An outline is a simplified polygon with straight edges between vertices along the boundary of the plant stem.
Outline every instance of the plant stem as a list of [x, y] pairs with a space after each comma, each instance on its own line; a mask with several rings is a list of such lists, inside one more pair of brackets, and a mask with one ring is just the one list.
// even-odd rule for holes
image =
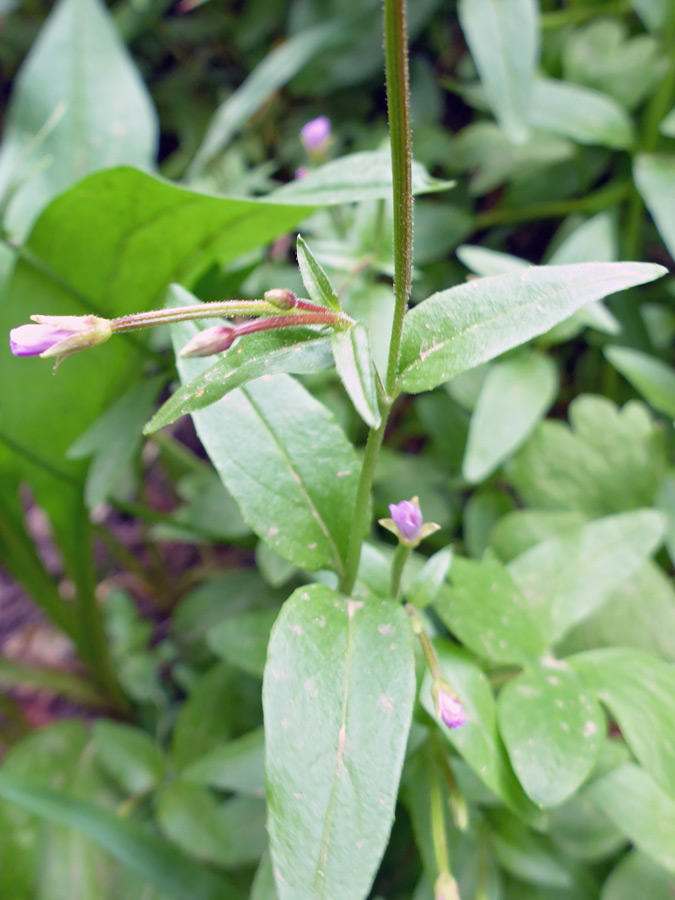
[[404, 317], [407, 309], [412, 276], [413, 240], [412, 149], [406, 7], [405, 0], [385, 0], [384, 6], [385, 30], [385, 63], [393, 180], [394, 281], [395, 305], [385, 387], [390, 397], [394, 393], [399, 359]]
[[441, 873], [450, 873], [450, 867], [447, 849], [447, 840], [443, 798], [440, 779], [435, 757], [432, 746], [428, 746], [428, 753], [430, 772], [430, 808], [432, 841], [437, 869]]
[[391, 594], [397, 601], [399, 598], [402, 574], [406, 563], [411, 553], [411, 546], [403, 543], [399, 543], [396, 549], [392, 566], [391, 577]]
[[412, 238], [413, 208], [411, 162], [412, 158], [406, 8], [405, 0], [385, 0], [384, 7], [386, 83], [392, 158], [394, 220], [395, 307], [385, 386], [387, 396], [380, 399], [381, 422], [378, 428], [370, 430], [367, 442], [355, 501], [345, 566], [340, 579], [340, 590], [347, 594], [351, 593], [356, 579], [363, 541], [369, 520], [371, 490], [380, 449], [394, 396], [403, 325], [410, 289], [412, 269]]

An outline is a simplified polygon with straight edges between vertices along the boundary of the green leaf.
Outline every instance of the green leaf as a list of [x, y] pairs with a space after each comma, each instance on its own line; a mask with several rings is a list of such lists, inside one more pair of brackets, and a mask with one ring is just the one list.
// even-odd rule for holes
[[581, 144], [599, 145], [616, 149], [626, 149], [634, 143], [634, 131], [632, 121], [623, 108], [615, 101], [605, 94], [571, 82], [539, 77], [535, 80], [530, 111], [530, 124], [538, 129], [572, 139]]
[[579, 654], [568, 659], [588, 690], [594, 692], [616, 720], [627, 743], [639, 761], [659, 786], [675, 798], [675, 718], [673, 714], [673, 698], [675, 694], [675, 666], [642, 651], [617, 648], [606, 648]]
[[584, 692], [583, 684], [565, 663], [557, 662], [544, 668], [531, 668], [506, 684], [500, 691], [497, 708], [500, 728], [512, 765], [528, 796], [539, 806], [555, 806], [573, 794], [586, 779], [598, 758], [605, 735], [605, 719], [599, 704]]
[[499, 663], [517, 663], [526, 664], [534, 662], [546, 651], [547, 646], [540, 615], [525, 598], [507, 571], [497, 562], [468, 560], [456, 557], [453, 562], [450, 574], [452, 587], [442, 587], [433, 605], [446, 626], [478, 655]]
[[524, 140], [528, 133], [528, 117], [535, 73], [539, 53], [538, 12], [536, 3], [527, 0], [460, 0], [458, 7], [459, 20], [493, 112], [510, 138], [516, 142]]
[[[331, 414], [297, 382], [284, 374], [262, 379], [224, 397], [215, 404], [193, 414], [198, 434], [214, 465], [251, 528], [279, 555], [299, 566], [312, 570], [327, 565], [340, 572], [346, 552], [358, 475], [357, 455]], [[202, 360], [181, 360], [178, 365], [182, 378], [188, 380], [201, 369]], [[174, 340], [179, 347], [196, 331], [192, 324], [173, 327]]]
[[[388, 199], [393, 194], [390, 151], [375, 150], [349, 154], [325, 164], [311, 171], [303, 178], [290, 182], [267, 196], [272, 203], [292, 203], [316, 206], [358, 202], [370, 199]], [[455, 183], [433, 178], [420, 163], [412, 162], [412, 189], [414, 194], [434, 193], [452, 188]]]
[[588, 792], [590, 797], [639, 849], [662, 866], [675, 873], [675, 801], [661, 790], [643, 769], [632, 763], [625, 763], [592, 784]]
[[298, 263], [303, 282], [310, 298], [315, 304], [339, 311], [340, 305], [338, 297], [325, 272], [308, 247], [302, 236], [298, 234], [296, 248]]
[[302, 31], [268, 53], [239, 88], [217, 109], [208, 127], [205, 137], [188, 170], [188, 178], [193, 179], [204, 171], [212, 160], [223, 151], [233, 136], [255, 112], [309, 62], [323, 50], [344, 40], [346, 29], [342, 22], [333, 22]]
[[197, 865], [172, 846], [149, 834], [133, 821], [121, 818], [88, 802], [51, 789], [37, 786], [24, 779], [0, 773], [0, 796], [34, 814], [56, 823], [77, 829], [110, 853], [125, 866], [159, 888], [175, 900], [220, 900], [224, 897], [236, 897], [237, 893], [224, 877]]
[[508, 572], [522, 592], [529, 607], [540, 611], [539, 620], [543, 626], [545, 639], [551, 644], [560, 639], [568, 629], [591, 614], [607, 601], [611, 592], [636, 573], [652, 553], [661, 545], [667, 521], [661, 512], [649, 509], [623, 513], [597, 520], [559, 537], [554, 537], [528, 550], [509, 563]]
[[215, 654], [241, 670], [256, 677], [262, 678], [271, 628], [278, 614], [278, 609], [272, 608], [241, 613], [227, 618], [207, 633], [207, 645]]
[[82, 434], [68, 450], [68, 457], [73, 458], [93, 457], [87, 475], [85, 490], [85, 502], [91, 511], [107, 500], [124, 470], [132, 460], [141, 443], [141, 429], [153, 407], [159, 392], [165, 382], [165, 375], [141, 381], [120, 397]]
[[526, 505], [548, 510], [571, 510], [592, 517], [604, 516], [624, 510], [650, 506], [665, 469], [666, 460], [662, 430], [656, 428], [647, 408], [641, 402], [631, 401], [619, 410], [610, 399], [586, 394], [575, 399], [569, 407], [570, 427], [559, 421], [548, 420], [540, 424], [532, 437], [509, 463], [507, 469], [509, 479]]
[[41, 668], [25, 665], [0, 657], [0, 688], [15, 687], [28, 687], [51, 693], [57, 696], [64, 697], [77, 703], [96, 708], [104, 706], [106, 701], [98, 691], [85, 678], [61, 669], [47, 668]]
[[671, 256], [675, 255], [675, 159], [672, 155], [640, 154], [635, 157], [633, 169], [635, 184], [645, 203]]
[[375, 380], [377, 376], [372, 358], [367, 330], [361, 323], [357, 323], [344, 331], [338, 331], [333, 334], [331, 341], [336, 368], [344, 386], [361, 418], [372, 428], [377, 428], [381, 421]]
[[667, 137], [675, 137], [675, 107], [663, 118], [659, 127], [660, 133]]
[[[144, 433], [149, 434], [171, 424], [182, 416], [207, 407], [238, 387], [263, 376], [279, 373], [309, 374], [331, 367], [333, 363], [329, 339], [318, 336], [317, 332], [307, 328], [292, 328], [249, 335], [202, 373], [181, 386], [160, 409], [145, 426]], [[169, 295], [171, 299], [184, 304], [195, 303], [199, 301], [178, 285], [172, 285]]]
[[271, 860], [268, 851], [262, 857], [254, 878], [251, 888], [251, 892], [249, 900], [277, 900], [277, 896]]
[[17, 77], [4, 131], [0, 163], [0, 193], [15, 189], [5, 224], [11, 232], [24, 233], [48, 200], [91, 172], [121, 164], [150, 168], [154, 162], [158, 138], [158, 122], [149, 94], [117, 32], [108, 10], [100, 0], [62, 0], [53, 8]]
[[94, 725], [93, 730], [94, 744], [97, 761], [125, 792], [132, 795], [148, 793], [158, 785], [164, 775], [164, 760], [160, 749], [150, 736], [141, 730], [125, 724], [99, 719]]
[[655, 864], [648, 856], [637, 851], [633, 851], [621, 859], [612, 871], [603, 886], [601, 900], [634, 900], [638, 896], [647, 897], [651, 900], [671, 900], [675, 891], [675, 878], [665, 869]]
[[655, 409], [675, 420], [675, 369], [661, 360], [640, 351], [628, 347], [613, 346], [604, 348], [605, 355], [612, 364]]
[[265, 814], [264, 800], [245, 797], [239, 797], [219, 803], [207, 789], [180, 780], [162, 790], [157, 797], [157, 821], [166, 837], [188, 854], [202, 861], [226, 868], [233, 868], [257, 862], [266, 847], [264, 818]]
[[566, 853], [579, 859], [593, 862], [612, 856], [626, 844], [626, 839], [622, 832], [588, 796], [588, 788], [584, 788], [564, 803], [548, 811], [550, 826], [550, 833], [556, 844]]
[[448, 641], [436, 640], [434, 644], [443, 676], [460, 698], [467, 717], [466, 723], [459, 728], [449, 729], [437, 720], [431, 691], [432, 679], [430, 673], [426, 673], [420, 693], [420, 699], [425, 709], [434, 719], [446, 738], [455, 748], [482, 782], [510, 808], [528, 818], [536, 814], [536, 810], [522, 790], [511, 768], [498, 731], [495, 705], [492, 690], [486, 677], [467, 651]]
[[447, 547], [436, 552], [426, 560], [423, 566], [406, 586], [404, 582], [403, 591], [406, 599], [417, 608], [421, 609], [434, 602], [442, 585], [446, 578], [453, 559], [453, 553], [451, 548]]
[[503, 868], [513, 876], [533, 884], [558, 888], [570, 887], [573, 883], [574, 877], [567, 860], [564, 859], [549, 837], [534, 832], [512, 815], [502, 810], [493, 814], [490, 831], [491, 841], [496, 856]]
[[630, 0], [630, 4], [636, 13], [642, 20], [646, 27], [651, 31], [658, 31], [665, 26], [670, 9], [669, 0]]
[[549, 408], [557, 394], [558, 378], [556, 366], [550, 358], [536, 353], [522, 353], [492, 366], [482, 386], [470, 423], [468, 440], [463, 463], [463, 475], [470, 482], [482, 481], [520, 446]]
[[617, 646], [647, 651], [675, 663], [675, 591], [672, 580], [657, 563], [649, 561], [612, 593], [607, 602], [598, 610], [569, 632], [557, 649], [559, 655], [564, 655], [594, 648]]
[[371, 598], [361, 601], [351, 600], [319, 584], [298, 589], [284, 605], [270, 642], [263, 692], [267, 754], [266, 760], [270, 842], [279, 900], [307, 900], [308, 896], [330, 900], [361, 900], [368, 894], [391, 828], [398, 786], [411, 718], [415, 687], [412, 630], [400, 605]]
[[548, 330], [585, 304], [626, 288], [655, 279], [666, 272], [661, 266], [637, 263], [598, 264], [587, 263], [567, 266], [537, 267], [481, 279], [435, 294], [412, 309], [405, 319], [399, 375], [399, 388], [414, 393], [430, 389]]
[[254, 797], [265, 798], [264, 748], [264, 730], [259, 728], [233, 741], [215, 746], [212, 750], [192, 763], [181, 774], [183, 781]]

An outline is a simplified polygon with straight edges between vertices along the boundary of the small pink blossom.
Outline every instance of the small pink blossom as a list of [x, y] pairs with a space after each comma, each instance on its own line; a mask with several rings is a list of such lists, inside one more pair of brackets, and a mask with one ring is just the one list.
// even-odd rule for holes
[[11, 330], [9, 336], [11, 352], [16, 356], [23, 357], [39, 356], [44, 358], [49, 357], [66, 357], [80, 350], [106, 341], [112, 333], [111, 323], [107, 320], [93, 315], [77, 316], [47, 316], [35, 315], [31, 317], [36, 324], [25, 324]]
[[398, 529], [402, 539], [410, 543], [416, 542], [419, 538], [423, 521], [422, 514], [419, 505], [412, 501], [403, 500], [397, 504], [390, 504], [389, 508], [392, 519]]
[[222, 352], [230, 348], [237, 336], [237, 332], [234, 327], [226, 325], [218, 325], [203, 330], [197, 334], [180, 350], [180, 357], [203, 357]]
[[328, 117], [322, 115], [306, 123], [302, 128], [300, 133], [302, 142], [307, 152], [312, 155], [316, 154], [320, 155], [327, 149], [331, 139], [331, 123]]

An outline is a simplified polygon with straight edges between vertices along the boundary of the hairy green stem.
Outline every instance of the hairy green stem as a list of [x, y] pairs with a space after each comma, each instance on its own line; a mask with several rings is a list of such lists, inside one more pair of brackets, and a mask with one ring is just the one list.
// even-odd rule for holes
[[385, 385], [386, 397], [380, 399], [381, 422], [378, 428], [369, 430], [353, 513], [347, 555], [339, 586], [341, 591], [347, 594], [352, 591], [356, 579], [362, 546], [370, 514], [370, 499], [374, 475], [390, 409], [394, 399], [404, 317], [407, 309], [412, 273], [412, 241], [413, 207], [411, 165], [412, 159], [406, 6], [405, 0], [384, 0], [385, 66], [393, 174], [395, 306]]

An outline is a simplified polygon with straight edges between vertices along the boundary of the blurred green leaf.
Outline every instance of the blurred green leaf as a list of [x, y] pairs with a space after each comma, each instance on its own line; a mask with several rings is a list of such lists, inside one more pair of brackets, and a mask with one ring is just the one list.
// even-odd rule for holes
[[5, 224], [9, 231], [23, 236], [40, 211], [52, 197], [93, 171], [123, 164], [149, 168], [153, 165], [158, 141], [158, 122], [149, 94], [117, 32], [105, 5], [98, 0], [61, 0], [53, 8], [17, 77], [5, 127], [0, 155], [0, 192], [15, 191], [8, 210]]
[[404, 588], [404, 594], [407, 600], [415, 606], [420, 609], [434, 602], [442, 585], [445, 581], [453, 559], [452, 548], [448, 547], [438, 551], [428, 558], [420, 570]]
[[189, 765], [182, 773], [181, 778], [187, 782], [260, 798], [265, 797], [264, 746], [264, 732], [261, 727], [233, 741], [217, 745], [212, 750]]
[[661, 360], [629, 347], [611, 346], [605, 348], [604, 352], [606, 357], [643, 396], [655, 409], [675, 420], [675, 369]]
[[649, 897], [649, 900], [671, 900], [675, 891], [675, 878], [665, 869], [654, 863], [648, 856], [637, 851], [633, 851], [620, 861], [610, 874], [603, 886], [601, 900], [632, 900], [640, 894]]
[[634, 140], [634, 130], [632, 121], [623, 108], [606, 94], [569, 82], [540, 77], [535, 81], [530, 110], [530, 123], [533, 127], [568, 138], [582, 144], [599, 145], [621, 150], [630, 147]]
[[501, 0], [496, 4], [490, 0], [460, 0], [458, 7], [459, 20], [494, 114], [510, 138], [517, 143], [524, 140], [528, 133], [528, 116], [539, 52], [538, 9], [534, 0]]
[[270, 632], [278, 613], [277, 609], [273, 608], [240, 613], [225, 619], [207, 633], [207, 644], [214, 653], [234, 666], [255, 677], [262, 678], [265, 663]]
[[515, 771], [528, 796], [539, 806], [555, 806], [574, 794], [587, 777], [599, 755], [605, 735], [605, 719], [599, 704], [584, 692], [584, 685], [565, 664], [555, 662], [540, 668], [531, 668], [506, 684], [500, 691], [497, 706], [500, 730]]
[[661, 790], [643, 769], [633, 763], [625, 763], [595, 782], [589, 789], [589, 796], [631, 840], [638, 849], [675, 874], [675, 801]]
[[508, 572], [522, 592], [527, 605], [537, 616], [545, 639], [549, 645], [560, 639], [570, 627], [581, 621], [608, 601], [611, 592], [636, 573], [648, 558], [661, 545], [667, 521], [662, 513], [649, 509], [623, 513], [594, 521], [559, 537], [553, 537], [529, 549], [509, 563]]
[[533, 267], [508, 274], [481, 279], [435, 294], [412, 309], [405, 319], [399, 376], [399, 387], [410, 392], [428, 390], [546, 331], [585, 304], [631, 286], [653, 280], [665, 272], [660, 266], [636, 263], [596, 264], [589, 263], [558, 267]]
[[557, 394], [558, 380], [556, 365], [548, 357], [535, 353], [522, 353], [516, 356], [496, 363], [490, 370], [483, 384], [470, 422], [468, 439], [463, 464], [463, 475], [470, 482], [478, 482], [490, 475], [499, 464], [513, 453], [529, 435], [537, 423], [545, 414]]
[[672, 155], [640, 154], [634, 158], [633, 169], [635, 183], [658, 229], [659, 233], [671, 256], [675, 256], [675, 159]]
[[329, 900], [362, 900], [367, 895], [389, 835], [411, 717], [415, 686], [411, 627], [401, 607], [389, 601], [351, 600], [323, 586], [313, 585], [297, 590], [284, 606], [272, 635], [265, 674], [264, 693], [267, 781], [271, 850], [280, 900], [305, 900], [311, 893]]
[[155, 741], [146, 733], [132, 726], [103, 719], [98, 719], [93, 728], [94, 745], [97, 761], [125, 792], [132, 795], [146, 793], [156, 788], [164, 774], [164, 762], [161, 750]]
[[675, 718], [672, 714], [675, 691], [675, 666], [644, 652], [619, 648], [608, 648], [589, 651], [568, 658], [569, 663], [577, 673], [588, 690], [594, 692], [616, 720], [626, 741], [638, 760], [661, 788], [672, 795], [675, 803]]
[[455, 557], [450, 571], [451, 587], [442, 587], [434, 602], [434, 607], [448, 628], [478, 655], [496, 662], [528, 664], [534, 662], [545, 652], [548, 645], [544, 631], [545, 616], [523, 596], [517, 584], [499, 563], [487, 560], [477, 561]]
[[583, 395], [574, 399], [569, 408], [570, 427], [561, 421], [548, 420], [540, 424], [531, 438], [508, 463], [507, 476], [522, 500], [528, 505], [544, 510], [571, 510], [593, 517], [606, 515], [624, 510], [650, 506], [665, 469], [665, 450], [662, 432], [656, 428], [647, 408], [641, 402], [631, 401], [619, 410], [608, 398], [592, 395]]

